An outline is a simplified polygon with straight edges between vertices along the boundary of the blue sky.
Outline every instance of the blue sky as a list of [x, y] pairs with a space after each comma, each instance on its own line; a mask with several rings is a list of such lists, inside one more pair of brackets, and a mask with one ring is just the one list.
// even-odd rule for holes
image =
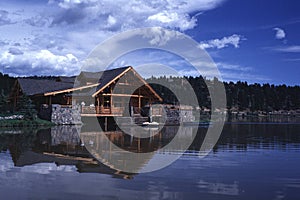
[[[0, 71], [6, 73], [17, 76], [32, 75], [71, 75], [78, 74], [80, 70], [80, 64], [97, 44], [120, 32], [137, 28], [157, 26], [179, 31], [189, 36], [198, 42], [202, 48], [206, 50], [218, 66], [223, 80], [241, 81], [278, 84], [299, 85], [300, 65], [300, 43], [299, 39], [300, 31], [300, 2], [296, 0], [206, 0], [193, 1], [183, 0], [178, 1], [172, 0], [128, 1], [116, 0], [112, 1], [107, 0], [11, 0], [9, 1], [0, 1]], [[143, 61], [159, 62], [162, 54], [145, 52], [139, 52], [139, 57], [143, 57]], [[132, 65], [141, 64], [141, 61], [134, 60], [137, 56], [128, 55], [119, 60], [120, 65]], [[169, 62], [178, 58], [167, 55], [163, 60]]]

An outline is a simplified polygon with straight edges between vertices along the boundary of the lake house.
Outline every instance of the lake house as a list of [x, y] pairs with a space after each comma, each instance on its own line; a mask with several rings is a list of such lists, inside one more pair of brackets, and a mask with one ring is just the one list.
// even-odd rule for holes
[[147, 105], [150, 105], [155, 102], [160, 102], [163, 100], [142, 77], [130, 66], [98, 72], [82, 72], [76, 77], [63, 77], [48, 79], [38, 78], [18, 78], [11, 92], [10, 99], [14, 109], [17, 109], [18, 102], [23, 94], [29, 96], [40, 112], [43, 107], [48, 107], [52, 105], [58, 105], [62, 108], [71, 108], [77, 105], [80, 109], [80, 116], [95, 116], [99, 117], [106, 116], [124, 116], [124, 112], [135, 114], [141, 114], [141, 108]]

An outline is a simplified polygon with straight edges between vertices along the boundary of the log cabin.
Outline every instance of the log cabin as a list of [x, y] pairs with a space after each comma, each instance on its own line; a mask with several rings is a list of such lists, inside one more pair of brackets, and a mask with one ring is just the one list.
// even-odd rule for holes
[[38, 109], [43, 105], [47, 105], [58, 104], [67, 107], [71, 107], [78, 104], [81, 108], [81, 116], [123, 116], [126, 111], [130, 110], [129, 113], [137, 114], [141, 112], [141, 108], [156, 102], [160, 102], [163, 100], [144, 79], [130, 66], [120, 68], [112, 69], [99, 72], [82, 72], [76, 77], [61, 77], [54, 79], [44, 79], [22, 78], [18, 78], [12, 90], [10, 97], [14, 109], [17, 109], [17, 106], [19, 99], [23, 94], [29, 96]]

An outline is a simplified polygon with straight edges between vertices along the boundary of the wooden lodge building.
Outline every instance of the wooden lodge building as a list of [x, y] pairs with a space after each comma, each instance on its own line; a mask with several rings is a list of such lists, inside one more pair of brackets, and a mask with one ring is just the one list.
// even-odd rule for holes
[[127, 113], [140, 114], [142, 107], [153, 103], [162, 101], [162, 99], [142, 77], [130, 66], [129, 67], [125, 67], [108, 70], [100, 72], [82, 72], [76, 77], [61, 77], [54, 79], [18, 78], [13, 88], [10, 96], [10, 100], [13, 105], [14, 109], [17, 109], [18, 102], [23, 94], [29, 96], [39, 111], [42, 106], [58, 105], [71, 108], [72, 106], [77, 105], [81, 108], [80, 112], [81, 116], [96, 116], [100, 117], [105, 116], [123, 116]]

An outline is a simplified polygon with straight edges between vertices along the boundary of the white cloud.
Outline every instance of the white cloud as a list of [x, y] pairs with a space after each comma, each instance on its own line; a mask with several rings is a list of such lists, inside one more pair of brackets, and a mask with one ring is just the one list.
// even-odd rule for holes
[[[98, 0], [61, 0], [63, 1], [59, 1], [58, 5], [62, 8], [67, 9], [71, 9], [69, 8], [75, 7], [82, 4], [87, 4], [96, 2]], [[55, 0], [51, 0], [48, 2], [52, 3], [55, 3]]]
[[107, 22], [109, 26], [111, 26], [115, 25], [117, 21], [113, 16], [109, 15], [107, 19]]
[[[73, 68], [70, 59], [67, 55], [73, 55], [78, 60], [84, 59], [91, 50], [98, 44], [114, 34], [127, 30], [152, 26], [157, 26], [184, 31], [191, 29], [197, 26], [197, 21], [195, 16], [219, 6], [226, 0], [197, 0], [193, 1], [185, 0], [166, 0], [162, 1], [158, 0], [145, 1], [139, 0], [113, 0], [51, 0], [46, 4], [41, 1], [38, 3], [33, 3], [23, 6], [20, 4], [13, 4], [5, 10], [0, 10], [0, 26], [10, 24], [1, 30], [1, 38], [0, 45], [4, 47], [0, 51], [0, 67], [5, 67], [5, 71], [15, 75], [38, 74], [60, 74], [58, 73], [67, 74], [78, 70], [78, 61]], [[158, 38], [153, 38], [152, 43], [158, 43], [163, 45], [165, 40], [174, 36], [164, 35], [166, 37]], [[63, 66], [68, 66], [70, 70], [65, 70]], [[18, 47], [12, 45], [15, 43], [20, 43]]]
[[0, 10], [0, 26], [5, 25], [11, 24], [13, 23], [10, 17], [9, 16], [9, 12], [5, 10]]
[[24, 20], [24, 22], [32, 26], [39, 27], [49, 26], [51, 23], [51, 19], [47, 17], [41, 15], [37, 15], [32, 17], [31, 17]]
[[232, 35], [228, 37], [224, 37], [221, 39], [215, 39], [207, 41], [201, 42], [200, 41], [199, 47], [203, 49], [214, 48], [221, 49], [229, 46], [230, 45], [235, 46], [233, 47], [238, 48], [241, 41], [246, 39], [243, 36], [235, 34]]
[[253, 70], [253, 68], [251, 67], [243, 66], [235, 64], [231, 64], [222, 62], [218, 62], [217, 64], [216, 62], [217, 67], [222, 70], [226, 70], [237, 71], [247, 72], [248, 70], [248, 72]]
[[272, 48], [273, 50], [282, 52], [293, 53], [300, 53], [300, 45], [294, 45], [292, 46], [288, 46], [280, 47]]
[[285, 31], [282, 29], [277, 27], [272, 30], [276, 31], [275, 38], [278, 39], [284, 39], [286, 36]]
[[196, 22], [197, 22], [195, 18], [188, 15], [180, 15], [177, 13], [171, 13], [164, 11], [166, 12], [161, 12], [154, 15], [149, 16], [146, 21], [146, 22], [150, 22], [150, 24], [170, 27], [173, 28], [178, 28], [183, 31], [186, 30], [191, 29], [196, 26]]
[[15, 47], [11, 47], [10, 49], [9, 47], [9, 53], [13, 55], [22, 55], [24, 52], [20, 50], [20, 49]]
[[221, 72], [221, 76], [224, 82], [225, 80], [226, 82], [233, 81], [246, 81], [250, 83], [261, 82], [269, 82], [271, 79], [268, 77], [263, 75], [253, 74], [238, 72]]
[[[113, 0], [115, 1], [107, 0], [100, 1], [94, 0], [63, 0], [59, 1], [52, 1], [49, 3], [57, 5], [61, 8], [59, 13], [55, 17], [52, 24], [72, 24], [81, 23], [97, 25], [101, 28], [105, 28], [109, 29], [114, 24], [114, 29], [119, 31], [148, 26], [159, 26], [178, 29], [182, 31], [194, 28], [197, 24], [196, 17], [190, 16], [196, 12], [201, 13], [215, 8], [221, 4], [224, 0], [197, 0], [193, 1], [183, 0], [177, 1], [173, 0], [163, 1], [154, 0], [150, 1], [144, 1], [130, 0], [126, 1], [122, 0]], [[119, 27], [115, 27], [117, 21]], [[103, 21], [107, 21], [106, 25]]]
[[146, 30], [147, 31], [142, 31], [141, 34], [143, 34], [143, 37], [148, 38], [149, 38], [149, 43], [152, 45], [163, 46], [169, 41], [176, 38], [177, 39], [183, 38], [183, 36], [179, 33], [175, 31], [173, 31], [162, 29], [158, 27], [154, 27], [150, 30], [152, 31]]
[[253, 67], [238, 64], [234, 64], [225, 62], [217, 62], [216, 64], [218, 68], [220, 71], [221, 76], [223, 80], [228, 82], [231, 81], [242, 81], [240, 80], [246, 81], [250, 83], [252, 83], [264, 81], [268, 81], [272, 80], [268, 77], [257, 73]]
[[25, 51], [22, 55], [16, 54], [12, 54], [11, 51], [7, 51], [3, 52], [0, 56], [0, 68], [4, 68], [4, 72], [9, 74], [18, 76], [31, 75], [72, 75], [79, 72], [79, 62], [77, 58], [72, 54], [68, 54], [63, 56], [59, 55], [56, 55], [51, 52], [47, 50], [41, 50], [36, 52], [32, 51]]
[[0, 40], [0, 45], [1, 47], [5, 46], [9, 44], [7, 41], [4, 41]]

